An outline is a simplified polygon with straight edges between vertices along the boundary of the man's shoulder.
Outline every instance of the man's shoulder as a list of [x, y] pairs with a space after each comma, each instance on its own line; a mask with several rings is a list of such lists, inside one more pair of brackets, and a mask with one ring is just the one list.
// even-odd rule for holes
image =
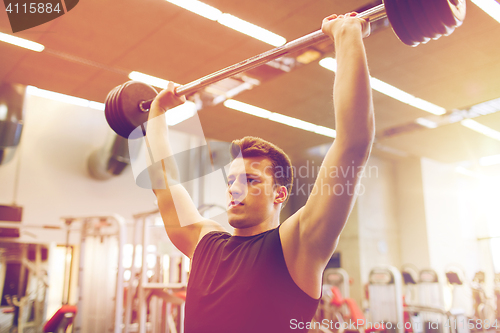
[[204, 244], [216, 242], [227, 242], [232, 236], [229, 232], [220, 230], [211, 230], [206, 233], [200, 240], [197, 247], [203, 246]]
[[225, 231], [217, 230], [214, 230], [207, 232], [203, 238], [219, 238], [224, 239], [232, 237], [232, 236], [229, 232]]

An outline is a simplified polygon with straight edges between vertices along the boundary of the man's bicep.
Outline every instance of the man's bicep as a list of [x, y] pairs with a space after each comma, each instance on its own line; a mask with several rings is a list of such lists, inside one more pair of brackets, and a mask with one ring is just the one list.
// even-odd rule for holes
[[367, 159], [364, 153], [349, 149], [343, 149], [343, 147], [336, 147], [332, 146], [325, 159], [312, 191], [308, 199], [300, 216], [300, 221], [301, 233], [308, 242], [314, 242], [314, 246], [319, 252], [323, 251], [326, 256], [331, 255], [335, 246], [337, 239], [341, 232], [354, 205], [359, 189], [359, 182]]

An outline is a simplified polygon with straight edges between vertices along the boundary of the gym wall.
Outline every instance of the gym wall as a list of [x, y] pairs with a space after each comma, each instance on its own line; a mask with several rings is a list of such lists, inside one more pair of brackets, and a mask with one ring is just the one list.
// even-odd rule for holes
[[[24, 209], [23, 223], [39, 225], [62, 225], [60, 218], [64, 216], [82, 216], [117, 213], [130, 220], [135, 213], [155, 209], [155, 197], [151, 190], [141, 189], [135, 185], [130, 167], [121, 175], [105, 181], [94, 180], [87, 173], [87, 159], [90, 153], [101, 146], [110, 132], [102, 111], [61, 103], [38, 97], [28, 96], [25, 106], [25, 127], [19, 148], [14, 160], [0, 168], [0, 203], [11, 203], [14, 189], [17, 160], [21, 156], [17, 201]], [[32, 242], [64, 242], [63, 232], [39, 230], [37, 239], [29, 238], [24, 240]]]

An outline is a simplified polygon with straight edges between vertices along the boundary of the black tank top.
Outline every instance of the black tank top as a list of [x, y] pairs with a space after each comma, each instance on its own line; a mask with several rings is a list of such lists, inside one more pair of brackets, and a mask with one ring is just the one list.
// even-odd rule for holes
[[259, 333], [308, 332], [297, 328], [299, 323], [307, 324], [313, 317], [319, 302], [308, 295], [297, 286], [291, 277], [285, 263], [279, 235], [279, 227], [260, 234], [247, 237], [233, 236], [225, 232], [211, 232], [204, 236], [197, 246], [193, 258], [192, 267], [188, 283], [185, 310], [185, 333]]

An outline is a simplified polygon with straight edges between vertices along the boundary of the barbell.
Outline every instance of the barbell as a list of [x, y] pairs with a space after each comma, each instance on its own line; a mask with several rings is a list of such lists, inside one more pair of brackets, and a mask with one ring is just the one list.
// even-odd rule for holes
[[[451, 34], [457, 27], [461, 25], [465, 17], [466, 7], [465, 0], [383, 0], [383, 3], [358, 14], [358, 17], [366, 19], [373, 22], [387, 17], [394, 32], [403, 43], [410, 46], [414, 46]], [[116, 133], [123, 137], [128, 138], [132, 132], [136, 135], [144, 135], [144, 131], [133, 131], [138, 127], [145, 124], [148, 119], [148, 112], [152, 102], [157, 95], [157, 91], [152, 87], [144, 83], [136, 81], [129, 81], [110, 90], [105, 101], [105, 114], [107, 122]], [[273, 60], [287, 54], [300, 50], [329, 39], [322, 31], [318, 30], [288, 43], [235, 64], [184, 85], [176, 87], [175, 92], [177, 96], [188, 95], [206, 86]]]

